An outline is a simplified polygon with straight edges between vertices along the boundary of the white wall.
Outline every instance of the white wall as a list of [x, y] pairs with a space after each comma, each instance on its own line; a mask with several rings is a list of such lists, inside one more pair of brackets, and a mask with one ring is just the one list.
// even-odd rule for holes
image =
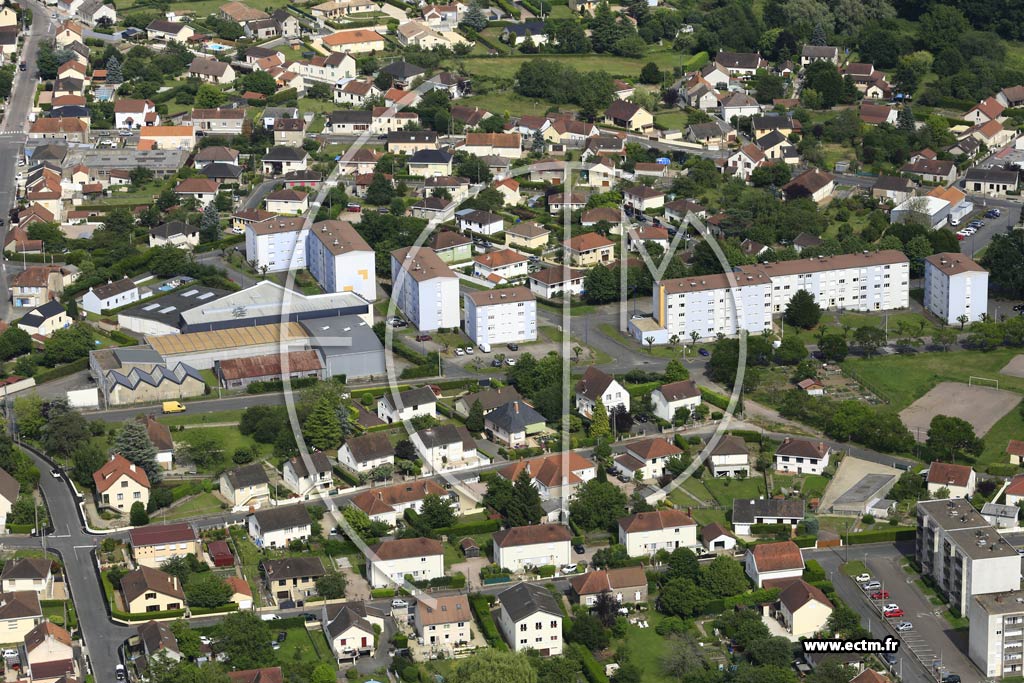
[[487, 343], [493, 345], [504, 344], [510, 342], [535, 341], [537, 337], [536, 310], [536, 301], [532, 300], [476, 306], [470, 296], [466, 295], [464, 299], [466, 321], [465, 332], [476, 344]]

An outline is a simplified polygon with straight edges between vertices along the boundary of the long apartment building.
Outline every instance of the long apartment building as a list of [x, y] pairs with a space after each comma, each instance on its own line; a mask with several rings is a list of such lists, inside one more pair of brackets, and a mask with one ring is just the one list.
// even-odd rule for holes
[[1016, 550], [965, 499], [949, 499], [917, 502], [918, 527], [916, 541], [916, 556], [923, 574], [931, 576], [950, 604], [962, 614], [967, 614], [974, 596], [1021, 590], [1021, 559]]
[[802, 289], [811, 293], [823, 308], [863, 311], [880, 311], [909, 307], [909, 259], [899, 250], [880, 251], [743, 266], [732, 273], [688, 277], [656, 282], [653, 295], [653, 318], [630, 321], [630, 333], [641, 342], [653, 337], [655, 343], [666, 343], [674, 335], [687, 340], [696, 331], [702, 339], [714, 338], [720, 333], [731, 337], [743, 329], [755, 334], [772, 327], [772, 314], [782, 313], [794, 294]]
[[426, 247], [397, 249], [391, 253], [392, 296], [397, 306], [420, 331], [432, 331], [441, 328], [457, 328], [460, 324], [459, 287], [457, 277], [432, 249]]
[[537, 336], [536, 298], [531, 290], [525, 287], [508, 288], [474, 292], [464, 294], [465, 321], [465, 332], [477, 345], [484, 344], [494, 345], [515, 342], [535, 341]]
[[1017, 678], [1024, 674], [1024, 591], [1017, 591], [979, 595], [972, 598], [968, 612], [969, 626], [969, 636], [968, 655], [988, 679], [1007, 677]]

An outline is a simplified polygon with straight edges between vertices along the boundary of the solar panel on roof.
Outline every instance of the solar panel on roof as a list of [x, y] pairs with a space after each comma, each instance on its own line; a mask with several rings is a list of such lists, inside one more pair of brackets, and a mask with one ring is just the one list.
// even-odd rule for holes
[[197, 294], [198, 290], [193, 289], [188, 291], [181, 294], [181, 296], [185, 298], [193, 296]]
[[143, 307], [144, 312], [145, 311], [150, 311], [159, 308], [160, 304], [158, 303], [153, 303]]
[[176, 310], [176, 306], [169, 306], [160, 310], [160, 314], [164, 314], [172, 312]]

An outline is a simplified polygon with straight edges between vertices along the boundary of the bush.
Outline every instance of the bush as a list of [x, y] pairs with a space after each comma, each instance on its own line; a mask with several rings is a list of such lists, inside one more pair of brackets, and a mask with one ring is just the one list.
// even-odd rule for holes
[[553, 576], [558, 569], [553, 565], [544, 565], [536, 569], [537, 574], [542, 578], [549, 578]]
[[726, 433], [742, 438], [746, 443], [760, 443], [762, 438], [759, 432], [751, 430], [730, 430]]
[[501, 637], [490, 613], [490, 606], [489, 597], [481, 594], [473, 594], [468, 597], [471, 608], [481, 629], [481, 632], [488, 644], [498, 650], [508, 650], [508, 646]]
[[395, 590], [388, 588], [384, 588], [380, 589], [375, 589], [371, 590], [371, 597], [375, 599], [386, 598], [391, 598], [395, 596]]
[[815, 547], [817, 540], [817, 536], [798, 536], [792, 539], [797, 546], [801, 548], [811, 548]]
[[486, 534], [495, 532], [500, 529], [500, 524], [498, 520], [487, 520], [468, 522], [449, 527], [436, 529], [436, 534], [447, 536], [453, 539], [457, 537], [460, 539], [467, 536]]
[[812, 559], [806, 561], [805, 565], [804, 578], [807, 582], [812, 583], [819, 581], [824, 580], [827, 576], [823, 568], [818, 561]]
[[987, 466], [987, 473], [996, 476], [1011, 477], [1018, 473], [1019, 469], [1018, 466], [1007, 463], [994, 463]]
[[862, 522], [865, 524], [875, 524], [875, 517], [870, 514], [866, 514], [862, 516]]
[[750, 527], [752, 535], [759, 536], [777, 536], [783, 534], [787, 534], [791, 530], [788, 524], [754, 524]]
[[705, 388], [701, 387], [701, 392], [702, 400], [720, 409], [726, 410], [729, 402], [729, 398]]

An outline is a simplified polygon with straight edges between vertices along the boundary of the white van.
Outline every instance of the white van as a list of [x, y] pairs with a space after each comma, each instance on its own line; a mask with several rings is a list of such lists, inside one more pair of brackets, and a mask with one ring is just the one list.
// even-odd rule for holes
[[491, 345], [485, 342], [479, 344], [478, 347], [479, 350], [484, 353], [490, 353], [491, 351]]

